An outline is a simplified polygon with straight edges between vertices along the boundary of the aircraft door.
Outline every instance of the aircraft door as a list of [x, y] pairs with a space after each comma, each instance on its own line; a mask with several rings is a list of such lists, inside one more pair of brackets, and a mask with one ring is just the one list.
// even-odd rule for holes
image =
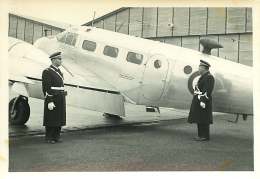
[[163, 93], [166, 84], [166, 80], [169, 68], [169, 63], [165, 56], [158, 54], [159, 55], [154, 55], [149, 58], [145, 66], [145, 67], [143, 75], [142, 89], [143, 97], [151, 101], [156, 101], [160, 99]]

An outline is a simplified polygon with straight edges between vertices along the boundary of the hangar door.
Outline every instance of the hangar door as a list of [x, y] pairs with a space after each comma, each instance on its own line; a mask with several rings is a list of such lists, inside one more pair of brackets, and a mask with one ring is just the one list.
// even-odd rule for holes
[[150, 57], [147, 62], [144, 71], [143, 76], [142, 91], [144, 98], [145, 98], [151, 101], [155, 101], [160, 99], [163, 93], [166, 84], [166, 80], [169, 68], [169, 63], [165, 56], [158, 54]]

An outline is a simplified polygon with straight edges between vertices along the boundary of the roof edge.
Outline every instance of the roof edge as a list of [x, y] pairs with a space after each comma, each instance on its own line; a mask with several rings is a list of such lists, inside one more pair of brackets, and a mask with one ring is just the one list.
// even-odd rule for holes
[[84, 24], [81, 25], [84, 26], [88, 26], [92, 24], [93, 23], [95, 23], [103, 19], [111, 16], [115, 14], [116, 13], [122, 12], [123, 11], [131, 7], [122, 7], [120, 8], [119, 8], [109, 13], [99, 17], [98, 18], [88, 22]]
[[45, 24], [43, 25], [54, 27], [59, 29], [64, 30], [73, 25], [71, 24], [70, 24], [62, 22], [55, 21], [51, 20], [47, 20], [31, 16], [24, 15], [12, 12], [9, 12], [9, 15], [15, 16], [20, 18], [27, 19], [36, 23], [41, 24]]

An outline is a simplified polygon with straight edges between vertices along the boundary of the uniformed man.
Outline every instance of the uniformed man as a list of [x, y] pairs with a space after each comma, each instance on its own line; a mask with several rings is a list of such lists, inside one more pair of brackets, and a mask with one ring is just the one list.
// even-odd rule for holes
[[46, 134], [45, 133], [45, 138], [46, 142], [51, 143], [53, 144], [57, 142], [61, 142], [60, 134], [62, 126], [66, 125], [66, 102], [65, 97], [68, 93], [64, 90], [63, 75], [59, 68], [62, 62], [61, 56], [61, 52], [56, 52], [49, 56], [51, 60], [52, 64], [49, 68], [45, 69], [42, 73], [42, 89], [45, 97], [44, 104], [44, 113], [43, 126], [45, 126]]
[[188, 120], [189, 123], [197, 123], [198, 133], [198, 137], [194, 140], [201, 141], [205, 141], [210, 140], [209, 130], [209, 126], [213, 123], [212, 106], [212, 96], [211, 96], [214, 86], [215, 81], [213, 76], [210, 74], [209, 69], [210, 65], [207, 61], [200, 60], [199, 71], [200, 75], [201, 75], [196, 86], [195, 86], [193, 99], [191, 105]]

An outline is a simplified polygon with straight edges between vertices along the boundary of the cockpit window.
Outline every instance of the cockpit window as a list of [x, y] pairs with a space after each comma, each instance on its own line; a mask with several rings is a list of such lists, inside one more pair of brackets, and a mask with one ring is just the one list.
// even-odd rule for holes
[[58, 41], [64, 43], [65, 43], [66, 35], [68, 33], [61, 32], [63, 33], [61, 33], [56, 36]]
[[143, 55], [138, 53], [132, 52], [128, 52], [127, 57], [126, 61], [127, 59], [127, 61], [135, 64], [139, 64], [138, 65], [142, 63], [143, 59]]
[[77, 39], [78, 35], [76, 34], [74, 34], [71, 44], [73, 46], [75, 46]]
[[118, 56], [119, 49], [111, 46], [105, 46], [103, 53], [104, 55], [109, 56], [115, 58]]
[[95, 51], [96, 47], [96, 42], [85, 40], [84, 41], [82, 45], [82, 47], [84, 50], [93, 51], [91, 52]]
[[78, 34], [73, 33], [69, 32], [65, 32], [67, 33], [62, 33], [57, 36], [57, 40], [60, 42], [64, 43], [68, 45], [75, 46], [78, 35]]
[[77, 34], [68, 32], [66, 38], [65, 43], [69, 45], [75, 46], [76, 40], [78, 35]]

